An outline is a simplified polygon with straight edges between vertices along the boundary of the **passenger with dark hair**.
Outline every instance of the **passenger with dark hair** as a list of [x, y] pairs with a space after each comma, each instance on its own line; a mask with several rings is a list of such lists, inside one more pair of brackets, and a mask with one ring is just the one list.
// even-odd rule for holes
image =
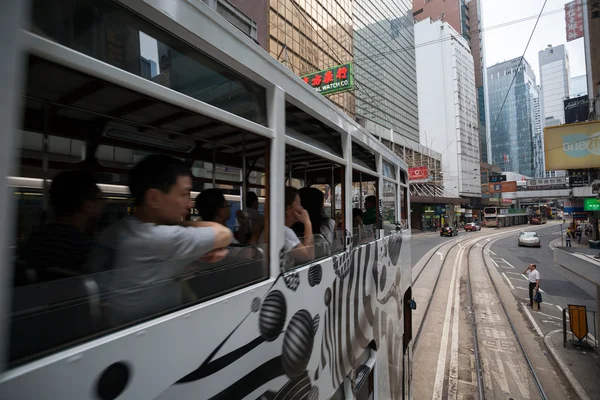
[[[145, 317], [150, 313], [163, 311], [182, 304], [182, 288], [175, 279], [183, 273], [188, 265], [199, 259], [209, 262], [219, 261], [227, 255], [227, 246], [232, 242], [232, 232], [220, 223], [204, 221], [184, 221], [189, 211], [192, 182], [189, 170], [183, 162], [165, 155], [150, 155], [135, 165], [131, 172], [129, 186], [136, 205], [134, 214], [123, 219], [103, 232], [90, 258], [89, 269], [94, 272], [109, 271], [102, 280], [112, 293], [121, 293], [110, 297], [111, 315], [119, 321]], [[166, 282], [162, 287], [159, 282]]]
[[[204, 221], [210, 221], [218, 223], [225, 226], [230, 217], [231, 211], [231, 206], [227, 201], [222, 191], [216, 188], [211, 188], [203, 191], [196, 197], [195, 206], [198, 211], [200, 218]], [[254, 244], [258, 242], [258, 238], [262, 231], [260, 224], [254, 224], [250, 237], [247, 238], [250, 228], [248, 219], [244, 216], [242, 211], [238, 209], [237, 218], [240, 224], [233, 243], [240, 244], [250, 243]]]
[[308, 187], [299, 190], [299, 193], [302, 207], [308, 212], [312, 227], [313, 235], [322, 235], [331, 244], [333, 241], [335, 226], [335, 221], [327, 217], [324, 208], [324, 196], [322, 191], [316, 188]]
[[[298, 189], [291, 187], [285, 187], [285, 223], [284, 232], [285, 238], [284, 249], [290, 253], [296, 262], [301, 263], [312, 261], [315, 256], [314, 242], [312, 224], [308, 212], [303, 209]], [[303, 224], [304, 230], [301, 241], [291, 227], [299, 221]]]
[[264, 228], [264, 224], [265, 220], [264, 215], [259, 213], [259, 201], [258, 197], [256, 193], [249, 190], [246, 194], [246, 200], [245, 198], [246, 208], [244, 211], [248, 214], [250, 225], [251, 230], [255, 224], [258, 224]]
[[363, 217], [363, 221], [364, 225], [373, 225], [377, 223], [377, 199], [375, 195], [370, 195], [365, 198], [365, 211]]
[[[39, 282], [73, 276], [81, 273], [86, 262], [91, 248], [93, 234], [105, 203], [101, 191], [96, 184], [94, 174], [82, 171], [67, 171], [58, 174], [52, 181], [49, 192], [52, 209], [54, 213], [54, 220], [32, 235], [20, 250], [19, 265], [17, 272], [17, 284], [24, 284], [33, 280]], [[22, 274], [28, 271], [35, 271], [36, 279], [27, 278]]]
[[363, 225], [363, 211], [359, 208], [353, 208], [352, 212], [353, 222], [353, 227], [359, 227]]

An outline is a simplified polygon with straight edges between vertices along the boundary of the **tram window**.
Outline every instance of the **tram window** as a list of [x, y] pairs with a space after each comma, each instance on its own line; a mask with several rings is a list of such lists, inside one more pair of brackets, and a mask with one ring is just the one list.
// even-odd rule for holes
[[[176, 245], [161, 249], [155, 242], [138, 246], [119, 235], [113, 235], [120, 241], [118, 246], [106, 246], [106, 254], [97, 256], [89, 254], [86, 265], [100, 265], [96, 268], [73, 269], [69, 267], [70, 258], [66, 256], [48, 271], [54, 274], [47, 279], [35, 269], [24, 255], [23, 246], [30, 240], [41, 248], [44, 243], [31, 235], [48, 222], [69, 225], [68, 221], [55, 221], [44, 180], [49, 183], [59, 172], [86, 170], [93, 173], [105, 205], [99, 221], [87, 220], [86, 226], [107, 232], [119, 221], [138, 210], [130, 196], [128, 187], [131, 167], [150, 153], [168, 155], [184, 163], [184, 171], [192, 171], [193, 193], [212, 185], [212, 174], [205, 169], [216, 159], [228, 166], [216, 166], [215, 185], [229, 191], [230, 202], [240, 204], [241, 170], [244, 159], [253, 180], [245, 177], [248, 188], [261, 191], [261, 185], [268, 181], [265, 150], [270, 145], [267, 139], [211, 119], [30, 55], [24, 106], [19, 169], [9, 181], [19, 205], [16, 238], [15, 268], [17, 280], [13, 293], [10, 333], [10, 364], [14, 365], [228, 293], [268, 278], [268, 243], [242, 248], [230, 248], [228, 257], [214, 264], [196, 256], [184, 257], [173, 256]], [[149, 252], [142, 266], [134, 258], [119, 263], [111, 256], [120, 252], [129, 256], [139, 250]], [[73, 199], [77, 198], [77, 185], [70, 185], [74, 190]], [[92, 87], [103, 87], [99, 92], [87, 90]], [[42, 250], [38, 252], [44, 257], [51, 254]], [[156, 240], [155, 235], [149, 235], [147, 240]], [[190, 196], [184, 190], [180, 197]], [[73, 235], [80, 228], [73, 226]], [[64, 236], [54, 235], [57, 240]]]
[[384, 234], [388, 235], [392, 234], [396, 232], [396, 222], [398, 221], [396, 211], [397, 205], [397, 185], [384, 179], [383, 182], [383, 197], [381, 214], [383, 218], [383, 224]]
[[393, 164], [388, 162], [384, 160], [382, 163], [382, 172], [383, 176], [392, 179], [396, 179], [396, 168]]
[[132, 12], [112, 1], [102, 0], [58, 0], [50, 2], [46, 0], [33, 0], [31, 24], [31, 31], [82, 53], [144, 78], [262, 125], [266, 125], [266, 92], [264, 88], [230, 70], [225, 66]]
[[[327, 257], [345, 249], [345, 234], [335, 217], [343, 215], [343, 207], [331, 199], [334, 198], [331, 188], [336, 182], [341, 191], [343, 179], [343, 168], [335, 163], [289, 145], [286, 150], [286, 186], [296, 188], [298, 202], [295, 206], [291, 197], [286, 200], [286, 226], [292, 230], [295, 236], [288, 242], [290, 246], [295, 243], [302, 247], [307, 247], [312, 257], [301, 255], [302, 253], [289, 249], [286, 257], [287, 269], [297, 267], [321, 258]], [[307, 231], [304, 224], [293, 217], [292, 210], [296, 205], [302, 207], [307, 213], [311, 223], [311, 235], [307, 237]]]
[[[379, 232], [381, 212], [381, 205], [378, 200], [379, 196], [377, 187], [378, 177], [359, 171], [353, 170], [353, 188], [352, 192], [353, 200], [353, 209], [357, 209], [362, 211], [362, 223], [357, 226], [352, 226], [353, 240], [355, 244], [365, 243], [379, 238]], [[353, 215], [359, 215], [358, 211], [353, 211]]]
[[401, 206], [400, 222], [403, 229], [408, 229], [410, 221], [409, 218], [409, 211], [410, 209], [408, 188], [405, 186], [401, 186], [401, 203], [400, 208]]

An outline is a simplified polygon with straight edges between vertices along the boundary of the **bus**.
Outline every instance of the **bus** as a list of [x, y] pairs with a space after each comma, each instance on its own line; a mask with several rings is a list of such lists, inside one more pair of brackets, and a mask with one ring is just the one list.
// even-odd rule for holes
[[525, 209], [519, 209], [503, 207], [484, 207], [484, 216], [483, 225], [487, 227], [504, 227], [522, 224], [526, 224], [528, 215]]
[[[338, 108], [200, 0], [30, 0], [6, 0], [1, 3], [3, 47], [0, 170], [5, 180], [0, 216], [4, 222], [1, 237], [0, 309], [6, 323], [0, 324], [1, 392], [6, 399], [155, 399], [361, 398], [411, 399], [412, 372], [412, 288], [408, 167], [397, 155]], [[53, 220], [48, 188], [53, 178], [62, 171], [85, 169], [94, 173], [106, 203], [99, 230], [127, 216], [134, 207], [127, 188], [129, 171], [144, 156], [158, 153], [174, 156], [189, 165], [194, 193], [218, 186], [243, 210], [245, 193], [253, 190], [260, 195], [265, 219], [264, 240], [242, 259], [232, 246], [228, 257], [214, 265], [194, 260], [183, 270], [174, 269], [168, 259], [151, 270], [161, 270], [161, 278], [115, 290], [110, 287], [124, 272], [107, 261], [94, 275], [78, 270], [47, 282], [28, 270], [19, 284], [13, 278], [20, 269], [21, 245], [41, 226]], [[312, 262], [295, 263], [284, 250], [284, 186], [330, 188], [327, 214], [337, 219], [333, 242], [321, 242]], [[352, 219], [353, 191], [358, 184], [362, 193], [376, 195], [378, 219], [368, 234], [356, 234]], [[120, 311], [112, 304], [121, 296], [137, 297], [136, 309], [144, 311], [131, 318], [113, 318]], [[147, 265], [131, 265], [126, 273], [147, 275]], [[176, 292], [179, 302], [165, 306], [160, 299]]]
[[531, 210], [530, 223], [533, 224], [538, 225], [547, 223], [548, 216], [551, 212], [550, 207], [543, 205], [535, 205], [537, 206], [532, 206]]

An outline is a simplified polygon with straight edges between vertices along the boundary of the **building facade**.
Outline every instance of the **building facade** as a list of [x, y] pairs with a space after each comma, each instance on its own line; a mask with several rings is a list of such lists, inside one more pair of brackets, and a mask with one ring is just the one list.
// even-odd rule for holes
[[535, 178], [542, 178], [546, 176], [545, 166], [544, 149], [543, 134], [542, 127], [540, 90], [538, 85], [536, 92], [534, 90], [533, 105], [532, 112], [533, 110], [533, 153], [534, 175]]
[[425, 19], [415, 25], [415, 43], [417, 59], [417, 79], [421, 143], [442, 154], [442, 164], [444, 188], [453, 195], [464, 197], [480, 197], [481, 189], [479, 181], [480, 175], [480, 162], [477, 100], [473, 59], [467, 40], [446, 22]]
[[539, 51], [538, 55], [540, 71], [540, 83], [542, 91], [542, 113], [544, 120], [547, 118], [554, 118], [559, 120], [564, 124], [564, 106], [563, 101], [569, 97], [569, 88], [570, 84], [569, 77], [569, 60], [568, 53], [564, 45], [553, 47], [550, 44], [546, 49]]
[[569, 95], [571, 97], [576, 97], [584, 95], [588, 93], [587, 84], [587, 75], [582, 75], [570, 78]]
[[391, 0], [354, 0], [352, 10], [354, 57], [354, 67], [356, 106], [357, 117], [370, 120], [380, 125], [393, 130], [403, 136], [417, 142], [419, 141], [419, 127], [417, 103], [416, 70], [413, 21], [410, 1], [406, 0], [395, 1]]
[[[308, 0], [300, 2], [285, 0], [269, 0], [268, 50], [273, 57], [284, 64], [296, 74], [300, 76], [349, 62], [354, 61], [353, 44], [352, 0]], [[354, 119], [356, 115], [355, 108], [355, 91], [340, 92], [326, 96]]]
[[479, 149], [481, 161], [488, 162], [488, 131], [486, 119], [486, 107], [484, 83], [485, 73], [484, 69], [485, 61], [484, 57], [481, 0], [413, 0], [413, 13], [415, 21], [422, 21], [428, 18], [434, 21], [439, 20], [448, 23], [468, 41], [474, 62], [475, 82], [477, 93], [478, 117], [479, 143]]
[[[526, 60], [519, 57], [487, 68], [487, 78], [489, 103], [489, 115], [494, 116], [494, 121], [489, 124], [494, 126], [490, 133], [492, 163], [499, 165], [505, 171], [514, 171], [529, 176], [534, 176], [533, 147], [534, 119], [534, 100], [537, 90], [536, 77], [529, 64]], [[514, 78], [514, 84], [510, 85]]]

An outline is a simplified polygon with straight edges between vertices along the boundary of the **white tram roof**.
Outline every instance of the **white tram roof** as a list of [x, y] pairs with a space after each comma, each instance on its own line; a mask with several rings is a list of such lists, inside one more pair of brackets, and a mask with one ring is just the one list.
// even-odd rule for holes
[[[406, 171], [407, 165], [388, 148], [330, 101], [318, 93], [239, 30], [203, 3], [180, 0], [116, 0], [128, 8], [143, 16], [186, 43], [269, 91], [279, 87], [285, 94], [286, 133], [285, 138], [286, 144], [307, 149], [339, 163], [344, 163], [341, 153], [343, 134], [347, 131], [358, 146], [353, 145], [353, 164], [356, 169], [378, 174], [370, 148]], [[89, 57], [30, 33], [26, 33], [26, 45], [34, 63], [30, 62], [26, 111], [31, 118], [26, 118], [25, 130], [42, 132], [44, 103], [55, 104], [66, 98], [73, 100], [76, 94], [86, 93], [86, 102], [101, 109], [100, 104], [106, 102], [107, 92], [90, 93], [91, 89], [104, 83], [93, 81], [98, 77], [112, 84], [109, 101], [117, 107], [106, 114], [128, 115], [130, 119], [151, 126], [157, 117], [176, 135], [193, 132], [193, 139], [207, 142], [197, 153], [207, 158], [211, 155], [210, 140], [218, 136], [224, 143], [218, 160], [234, 166], [244, 148], [249, 160], [260, 160], [264, 155], [264, 148], [258, 143], [243, 143], [244, 131], [271, 137], [271, 131], [263, 126], [209, 105], [185, 104], [170, 93], [170, 89], [112, 66], [88, 61]], [[85, 115], [73, 107], [60, 115], [81, 122], [78, 132], [85, 131], [85, 124], [99, 115]], [[226, 116], [231, 125], [231, 130], [215, 127], [215, 120]], [[70, 136], [61, 126], [59, 117], [54, 125], [63, 135]], [[62, 62], [68, 58], [71, 62], [63, 69]], [[54, 80], [64, 82], [57, 85]], [[48, 80], [48, 75], [56, 79]]]

